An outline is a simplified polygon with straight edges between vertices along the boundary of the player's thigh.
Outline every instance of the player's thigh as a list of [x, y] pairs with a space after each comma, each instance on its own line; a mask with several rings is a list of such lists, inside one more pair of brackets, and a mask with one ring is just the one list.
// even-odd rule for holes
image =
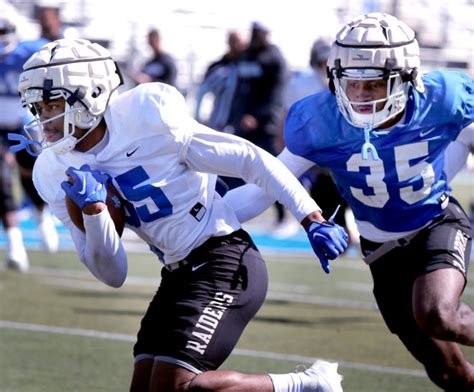
[[413, 307], [416, 320], [422, 325], [430, 329], [436, 327], [434, 324], [443, 320], [443, 324], [458, 321], [456, 317], [458, 309], [460, 298], [466, 283], [466, 279], [462, 272], [446, 263], [446, 268], [440, 268], [429, 273], [422, 275], [416, 279], [413, 291]]
[[[379, 310], [385, 322], [392, 333], [397, 333], [401, 330], [411, 328], [415, 326], [413, 317], [412, 298], [413, 283], [417, 275], [415, 268], [404, 260], [410, 256], [400, 249], [395, 249], [371, 264], [370, 267], [373, 279], [373, 293]], [[367, 249], [366, 240], [362, 239], [362, 249]]]
[[130, 387], [130, 392], [146, 392], [155, 391], [153, 392], [165, 391], [184, 390], [186, 385], [192, 381], [197, 374], [182, 367], [166, 362], [157, 361], [152, 358], [143, 358], [135, 363], [132, 381]]
[[419, 236], [415, 237], [416, 242], [421, 242], [423, 247], [422, 252], [423, 261], [426, 266], [425, 269], [428, 272], [444, 268], [454, 268], [458, 270], [466, 277], [469, 266], [472, 243], [472, 230], [469, 219], [467, 215], [459, 204], [455, 199], [452, 199], [444, 211], [444, 215], [438, 219], [433, 224], [422, 230]]
[[152, 355], [159, 360], [179, 365], [196, 372], [216, 369], [227, 357], [235, 346], [245, 327], [261, 306], [265, 298], [267, 287], [267, 271], [258, 251], [247, 242], [240, 243], [236, 240], [230, 238], [228, 243], [220, 244], [198, 256], [199, 260], [171, 272], [164, 269], [162, 273], [162, 282], [143, 319], [134, 350], [134, 356]]
[[150, 383], [152, 371], [153, 370], [154, 358], [141, 358], [136, 361], [134, 365], [134, 369], [131, 383], [130, 388], [130, 392], [148, 392], [149, 390]]
[[[455, 200], [449, 204], [442, 216], [438, 217], [433, 223], [421, 231], [408, 245], [396, 248], [381, 257], [369, 266], [374, 280], [374, 294], [380, 310], [389, 328], [394, 332], [401, 328], [405, 328], [405, 324], [411, 324], [414, 318], [413, 296], [418, 294], [420, 290], [415, 290], [415, 282], [424, 282], [428, 285], [432, 295], [438, 292], [437, 285], [441, 282], [430, 284], [431, 278], [427, 276], [430, 272], [446, 269], [457, 269], [465, 279], [469, 264], [469, 257], [471, 249], [471, 230], [467, 216]], [[453, 294], [457, 295], [459, 288], [458, 274], [439, 273], [440, 279], [450, 279]], [[380, 245], [361, 238], [361, 247], [364, 252], [374, 250]]]
[[413, 295], [414, 312], [417, 320], [424, 329], [438, 328], [440, 323], [455, 323], [459, 299], [466, 285], [471, 249], [471, 230], [468, 217], [456, 202], [451, 202], [445, 210], [445, 216], [434, 224], [422, 231], [418, 241], [424, 266], [424, 273], [417, 277], [414, 284]]
[[[414, 283], [420, 275], [418, 269], [411, 266], [409, 260], [413, 261], [409, 254], [405, 254], [399, 249], [391, 255], [391, 262], [383, 268], [382, 259], [379, 264], [371, 265], [371, 270], [374, 277], [374, 294], [380, 311], [388, 327], [392, 333], [396, 334], [409, 352], [428, 369], [445, 369], [448, 354], [446, 348], [430, 337], [421, 329], [415, 317], [415, 310], [413, 306], [413, 293]], [[452, 359], [455, 352], [451, 351]], [[406, 258], [409, 261], [405, 263]]]
[[197, 375], [196, 373], [179, 366], [169, 363], [155, 360], [153, 366], [149, 392], [186, 391], [187, 387]]

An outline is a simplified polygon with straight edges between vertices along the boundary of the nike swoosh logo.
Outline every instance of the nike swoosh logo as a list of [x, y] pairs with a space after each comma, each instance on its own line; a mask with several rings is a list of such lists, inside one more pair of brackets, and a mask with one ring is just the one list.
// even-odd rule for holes
[[126, 156], [129, 157], [133, 155], [139, 148], [139, 147], [140, 146], [136, 147], [133, 151], [129, 152], [126, 153]]
[[194, 265], [192, 267], [192, 272], [194, 272], [205, 265], [209, 263], [207, 262], [205, 262], [200, 264]]
[[419, 136], [422, 137], [423, 137], [429, 134], [435, 130], [436, 128], [434, 127], [427, 130], [424, 130], [420, 131]]
[[86, 191], [86, 181], [84, 177], [82, 180], [83, 182], [81, 191], [77, 192], [81, 195], [84, 195]]

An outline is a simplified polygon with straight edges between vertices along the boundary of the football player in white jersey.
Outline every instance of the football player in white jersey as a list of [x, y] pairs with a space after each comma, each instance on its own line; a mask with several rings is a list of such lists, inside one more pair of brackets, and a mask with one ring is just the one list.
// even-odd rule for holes
[[[118, 70], [107, 49], [85, 40], [58, 40], [44, 46], [26, 62], [18, 84], [22, 100], [36, 114], [36, 120], [24, 128], [31, 137], [19, 140], [22, 145], [39, 154], [33, 172], [35, 186], [56, 215], [70, 231], [80, 259], [96, 278], [113, 287], [121, 287], [127, 275], [127, 256], [106, 206], [106, 181], [111, 181], [126, 202], [127, 225], [147, 243], [163, 264], [161, 284], [142, 321], [134, 351], [136, 361], [131, 391], [275, 391], [280, 392], [343, 391], [336, 364], [318, 361], [304, 372], [284, 374], [252, 375], [217, 370], [231, 352], [245, 327], [263, 303], [267, 288], [267, 273], [263, 260], [248, 234], [242, 229], [233, 211], [215, 190], [217, 175], [238, 176], [265, 189], [272, 197], [281, 201], [307, 229], [309, 240], [325, 271], [329, 272], [329, 261], [343, 252], [347, 245], [347, 235], [340, 226], [325, 222], [317, 205], [280, 161], [248, 141], [204, 127], [190, 117], [184, 99], [174, 87], [159, 83], [143, 84], [120, 95], [116, 93], [121, 82]], [[82, 209], [85, 233], [72, 224], [65, 205], [66, 194]]]
[[[290, 108], [285, 127], [286, 149], [278, 156], [297, 177], [315, 164], [330, 169], [339, 190], [353, 211], [361, 238], [361, 248], [374, 280], [374, 294], [381, 312], [390, 331], [396, 334], [414, 357], [424, 365], [431, 380], [445, 391], [474, 391], [474, 366], [466, 360], [459, 345], [474, 346], [474, 311], [459, 299], [466, 285], [472, 234], [468, 218], [457, 201], [450, 195], [449, 178], [460, 165], [451, 162], [445, 166], [446, 150], [456, 139], [459, 146], [472, 144], [474, 109], [474, 85], [470, 78], [459, 72], [432, 72], [422, 76], [420, 72], [419, 48], [413, 30], [392, 15], [372, 13], [355, 18], [343, 27], [332, 46], [328, 62], [328, 72], [333, 91], [322, 92], [300, 100]], [[231, 191], [225, 200], [236, 209], [237, 215], [242, 222], [256, 215], [273, 202], [251, 184], [242, 189]], [[462, 139], [472, 139], [464, 144]]]

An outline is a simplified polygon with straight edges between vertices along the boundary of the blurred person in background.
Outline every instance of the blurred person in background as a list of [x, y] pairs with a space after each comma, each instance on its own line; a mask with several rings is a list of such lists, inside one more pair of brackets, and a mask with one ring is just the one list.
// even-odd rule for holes
[[61, 10], [59, 6], [52, 5], [54, 4], [46, 4], [37, 6], [36, 11], [36, 17], [40, 25], [41, 30], [40, 37], [48, 41], [53, 41], [57, 39], [63, 38], [63, 34], [61, 16]]
[[[273, 155], [278, 154], [277, 144], [278, 122], [282, 106], [282, 90], [287, 78], [287, 64], [279, 48], [275, 44], [271, 43], [269, 27], [261, 22], [257, 21], [252, 24], [250, 43], [238, 63], [238, 81], [230, 113], [228, 130], [245, 139], [250, 141]], [[286, 214], [285, 208], [278, 202], [274, 204], [277, 216], [273, 231], [275, 235], [284, 235], [288, 227], [294, 232], [294, 226], [289, 221], [285, 220]], [[233, 178], [223, 178], [231, 189], [242, 184], [242, 180]]]
[[206, 70], [204, 77], [205, 80], [209, 75], [212, 72], [217, 68], [221, 66], [225, 66], [229, 64], [235, 64], [239, 61], [246, 49], [248, 44], [241, 31], [234, 30], [228, 31], [227, 40], [228, 49], [220, 59], [216, 61], [211, 63]]
[[23, 237], [19, 227], [16, 198], [14, 194], [13, 186], [17, 172], [15, 162], [18, 163], [22, 188], [33, 204], [34, 217], [37, 221], [43, 249], [49, 252], [56, 252], [58, 247], [58, 237], [53, 218], [44, 202], [39, 196], [32, 183], [31, 176], [35, 158], [23, 150], [18, 152], [14, 155], [8, 151], [7, 133], [14, 133], [19, 134], [23, 132], [23, 125], [31, 119], [22, 107], [18, 93], [18, 79], [25, 61], [42, 46], [49, 41], [42, 39], [27, 41], [19, 41], [15, 23], [15, 14], [7, 9], [0, 8], [0, 144], [0, 176], [1, 188], [0, 213], [7, 240], [6, 263], [8, 267], [24, 272], [28, 270], [29, 264], [27, 255], [23, 241]]
[[163, 50], [161, 34], [159, 30], [153, 28], [147, 33], [148, 44], [152, 51], [152, 57], [138, 70], [132, 68], [128, 70], [128, 74], [136, 84], [152, 82], [160, 82], [175, 86], [176, 86], [177, 73], [177, 69], [175, 61], [172, 56]]
[[[241, 32], [233, 30], [227, 34], [227, 41], [228, 49], [222, 57], [208, 66], [203, 79], [198, 88], [196, 96], [196, 101], [195, 118], [212, 128], [224, 132], [229, 123], [229, 119], [232, 102], [238, 82], [238, 69], [237, 65], [247, 47], [247, 43]], [[204, 119], [202, 113], [203, 100], [210, 95], [212, 96], [212, 108], [207, 119]]]
[[284, 123], [290, 106], [297, 101], [305, 97], [319, 92], [328, 88], [327, 67], [327, 61], [329, 53], [331, 41], [329, 38], [319, 38], [311, 45], [309, 60], [309, 66], [300, 71], [293, 72], [291, 76], [285, 84], [283, 91], [283, 108], [281, 116], [279, 138], [279, 148], [281, 151], [284, 147], [283, 136]]

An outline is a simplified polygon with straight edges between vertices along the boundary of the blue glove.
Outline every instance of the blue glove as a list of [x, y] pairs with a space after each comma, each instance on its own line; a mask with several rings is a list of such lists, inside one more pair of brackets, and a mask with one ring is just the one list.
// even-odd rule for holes
[[334, 217], [338, 209], [331, 217], [328, 222], [322, 222], [322, 223], [314, 221], [310, 223], [307, 233], [311, 245], [320, 262], [323, 269], [326, 273], [330, 272], [329, 260], [332, 260], [344, 252], [347, 247], [349, 238], [348, 234], [345, 231], [340, 225], [333, 223]]
[[107, 193], [105, 184], [109, 177], [105, 174], [97, 170], [93, 170], [87, 165], [83, 165], [79, 170], [69, 166], [65, 173], [73, 179], [73, 183], [64, 180], [60, 185], [65, 192], [79, 207], [82, 211], [88, 204], [99, 202], [106, 203]]

